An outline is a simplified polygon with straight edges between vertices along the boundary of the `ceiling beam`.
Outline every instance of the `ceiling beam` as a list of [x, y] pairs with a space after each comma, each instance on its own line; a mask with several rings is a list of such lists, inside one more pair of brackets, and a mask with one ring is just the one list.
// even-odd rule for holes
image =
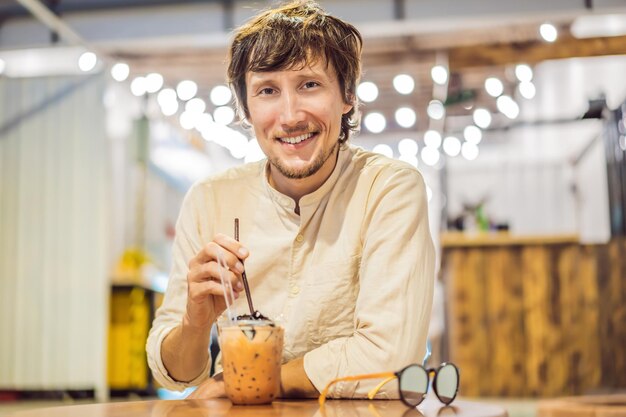
[[[88, 1], [61, 1], [54, 8], [55, 13], [61, 14], [79, 12], [93, 12], [106, 11], [118, 9], [141, 8], [167, 6], [178, 6], [183, 4], [214, 3], [220, 2], [220, 0], [135, 0], [131, 1], [125, 0], [90, 0]], [[0, 16], [6, 19], [27, 16], [31, 13], [26, 9], [16, 4], [9, 4], [5, 5], [0, 5]]]
[[450, 70], [455, 71], [465, 68], [499, 66], [518, 63], [522, 61], [531, 64], [546, 60], [579, 57], [588, 57], [626, 54], [626, 36], [618, 36], [616, 37], [605, 37], [582, 39], [578, 39], [571, 37], [564, 37], [553, 43], [538, 41], [515, 42], [508, 44], [477, 45], [469, 47], [452, 48], [448, 50]]

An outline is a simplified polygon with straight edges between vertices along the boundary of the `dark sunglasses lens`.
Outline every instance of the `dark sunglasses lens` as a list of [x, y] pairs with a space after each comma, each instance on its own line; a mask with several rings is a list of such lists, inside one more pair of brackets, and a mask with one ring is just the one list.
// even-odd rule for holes
[[421, 367], [414, 365], [405, 369], [400, 378], [399, 384], [400, 390], [405, 401], [412, 406], [415, 406], [422, 402], [426, 394], [428, 386], [428, 376], [425, 370]]
[[438, 370], [434, 383], [437, 395], [441, 402], [448, 404], [452, 402], [456, 395], [459, 383], [459, 378], [457, 368], [452, 364], [446, 364]]

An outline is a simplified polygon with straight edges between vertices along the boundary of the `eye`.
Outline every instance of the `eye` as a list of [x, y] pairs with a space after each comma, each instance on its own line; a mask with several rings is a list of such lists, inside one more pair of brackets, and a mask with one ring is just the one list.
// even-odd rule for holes
[[304, 84], [304, 88], [308, 89], [316, 87], [320, 85], [318, 82], [314, 81], [309, 81]]
[[271, 95], [275, 93], [275, 91], [273, 88], [269, 87], [265, 87], [265, 88], [260, 89], [258, 94], [261, 95]]

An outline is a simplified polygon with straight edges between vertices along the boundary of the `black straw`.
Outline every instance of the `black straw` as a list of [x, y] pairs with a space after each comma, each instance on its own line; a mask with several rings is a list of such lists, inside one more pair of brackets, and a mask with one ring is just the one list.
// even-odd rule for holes
[[[249, 287], [248, 281], [246, 276], [245, 269], [242, 273], [242, 278], [247, 299], [251, 315], [254, 315], [254, 310]], [[236, 241], [239, 241], [239, 219], [235, 217], [234, 224], [234, 236]], [[243, 259], [241, 262], [243, 263]]]

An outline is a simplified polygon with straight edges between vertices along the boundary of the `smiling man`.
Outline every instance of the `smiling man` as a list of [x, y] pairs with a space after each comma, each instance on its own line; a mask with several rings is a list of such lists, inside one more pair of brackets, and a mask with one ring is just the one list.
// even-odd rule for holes
[[246, 118], [252, 124], [257, 139], [269, 162], [269, 176], [270, 184], [279, 191], [293, 198], [296, 203], [296, 213], [299, 213], [298, 201], [301, 197], [314, 191], [322, 185], [334, 170], [337, 158], [342, 117], [352, 111], [354, 106], [349, 102], [344, 102], [338, 77], [332, 65], [328, 65], [325, 59], [304, 56], [294, 58], [306, 60], [306, 64], [300, 63], [301, 68], [260, 72], [250, 70], [246, 72], [245, 80], [247, 109]]
[[[242, 116], [251, 127], [267, 160], [246, 164], [198, 182], [188, 191], [177, 223], [173, 267], [163, 305], [157, 313], [147, 345], [149, 363], [156, 380], [173, 390], [201, 384], [194, 394], [195, 399], [224, 396], [224, 386], [219, 376], [209, 379], [210, 359], [208, 352], [210, 328], [226, 308], [217, 265], [217, 252], [222, 252], [229, 269], [226, 277], [234, 285], [238, 314], [246, 311], [245, 297], [239, 297], [244, 260], [255, 306], [265, 315], [280, 321], [286, 331], [280, 390], [283, 397], [315, 397], [331, 379], [341, 376], [395, 370], [423, 359], [431, 307], [434, 276], [434, 251], [428, 224], [425, 185], [419, 172], [409, 165], [348, 145], [348, 138], [358, 124], [356, 86], [360, 77], [361, 35], [352, 25], [328, 14], [314, 2], [297, 1], [265, 11], [237, 30], [230, 51], [228, 74]], [[328, 396], [339, 398], [362, 398], [378, 381], [336, 383]], [[231, 237], [235, 217], [241, 218], [241, 244]], [[378, 393], [382, 398], [398, 398], [397, 388], [389, 386]]]

